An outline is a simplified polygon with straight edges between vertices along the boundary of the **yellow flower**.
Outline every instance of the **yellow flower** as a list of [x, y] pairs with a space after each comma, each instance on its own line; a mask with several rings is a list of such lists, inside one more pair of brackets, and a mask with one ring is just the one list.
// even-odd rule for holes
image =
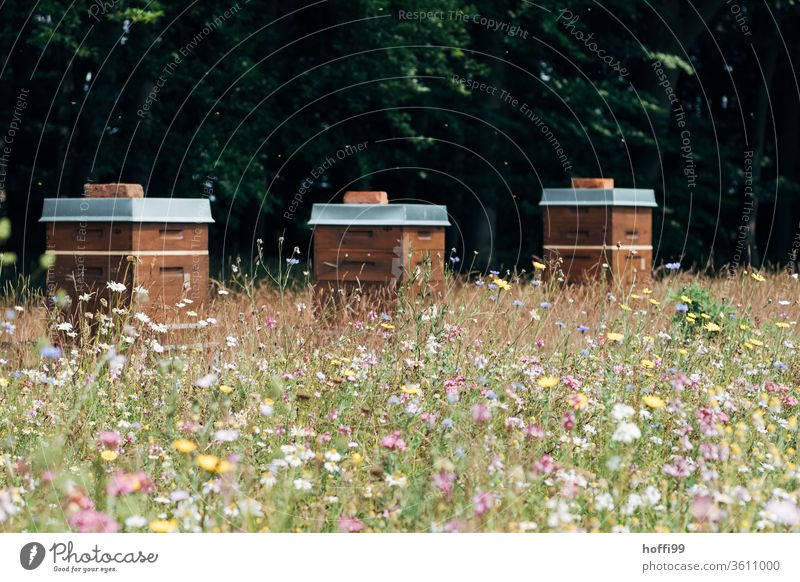
[[752, 279], [758, 282], [764, 282], [766, 279], [762, 276], [759, 274], [755, 273], [751, 273], [751, 275], [750, 275]]
[[0, 387], [4, 388], [8, 387], [9, 383], [9, 381], [5, 378], [0, 378]]
[[578, 410], [584, 408], [588, 405], [588, 398], [586, 394], [582, 393], [576, 393], [571, 399], [571, 405], [574, 410]]
[[356, 376], [356, 372], [354, 370], [350, 369], [347, 369], [342, 372], [343, 376], [348, 377], [352, 376]]
[[560, 381], [558, 377], [548, 376], [542, 376], [537, 379], [537, 383], [540, 387], [545, 388], [551, 388], [556, 386]]
[[422, 393], [420, 389], [418, 384], [411, 384], [409, 385], [404, 385], [400, 388], [402, 392], [410, 395], [419, 395]]
[[643, 397], [643, 402], [649, 407], [655, 409], [659, 409], [664, 407], [665, 403], [663, 399], [658, 396], [654, 395], [647, 395]]
[[392, 324], [384, 322], [380, 324], [381, 327], [387, 330], [391, 330], [390, 331], [395, 329], [395, 326]]
[[652, 294], [652, 290], [648, 288], [644, 288], [646, 289], [643, 289], [642, 293], [646, 295]]
[[749, 343], [757, 347], [763, 347], [764, 343], [754, 338], [751, 338], [747, 341], [749, 341]]
[[165, 520], [161, 519], [157, 519], [150, 522], [149, 525], [150, 530], [156, 533], [171, 533], [177, 530], [177, 522], [175, 519]]
[[498, 287], [499, 288], [503, 290], [509, 290], [511, 289], [511, 285], [503, 279], [497, 278], [494, 282]]
[[635, 294], [631, 294], [630, 296], [632, 300], [633, 299], [637, 300], [641, 298], [639, 295]]
[[643, 368], [648, 369], [652, 369], [655, 367], [655, 363], [653, 361], [646, 359], [642, 359], [640, 363]]
[[678, 353], [683, 356], [685, 356], [689, 353], [688, 352], [686, 349], [680, 348], [682, 349], [678, 349]]
[[745, 331], [749, 330], [749, 326], [748, 326], [744, 324], [740, 324], [739, 326], [740, 330]]
[[649, 301], [651, 304], [655, 306], [659, 306], [660, 304], [660, 302], [656, 300], [651, 298]]
[[621, 333], [615, 332], [607, 332], [606, 336], [608, 340], [613, 341], [622, 342], [625, 336]]
[[687, 304], [692, 304], [692, 302], [691, 298], [685, 295], [682, 295], [680, 298], [682, 302], [686, 303]]
[[542, 270], [546, 269], [546, 265], [542, 263], [535, 261], [533, 261], [533, 267], [537, 270]]
[[118, 458], [118, 454], [114, 451], [110, 450], [103, 450], [100, 455], [103, 460], [108, 462], [112, 462]]
[[777, 322], [776, 321], [775, 326], [782, 329], [787, 329], [791, 326], [788, 323], [784, 322]]
[[355, 452], [351, 455], [351, 459], [353, 463], [357, 465], [363, 462], [364, 458], [360, 453], [356, 452]]
[[223, 384], [219, 386], [219, 390], [224, 393], [226, 394], [230, 394], [234, 389], [232, 386]]
[[710, 332], [718, 332], [721, 330], [720, 326], [712, 322], [708, 322], [702, 327], [705, 329]]
[[187, 454], [192, 452], [197, 449], [197, 445], [193, 442], [189, 440], [185, 439], [178, 439], [172, 443], [173, 448], [175, 448], [178, 452]]
[[620, 309], [621, 309], [624, 311], [628, 312], [632, 311], [630, 307], [626, 305], [622, 304], [624, 305], [620, 305]]
[[229, 461], [225, 459], [220, 459], [217, 464], [215, 468], [215, 472], [219, 474], [223, 474], [231, 472], [233, 469], [233, 464]]
[[711, 316], [705, 313], [701, 313], [701, 318], [706, 319], [710, 319]]
[[205, 454], [201, 454], [196, 457], [196, 464], [203, 469], [210, 472], [215, 472], [220, 461], [218, 457], [214, 455]]

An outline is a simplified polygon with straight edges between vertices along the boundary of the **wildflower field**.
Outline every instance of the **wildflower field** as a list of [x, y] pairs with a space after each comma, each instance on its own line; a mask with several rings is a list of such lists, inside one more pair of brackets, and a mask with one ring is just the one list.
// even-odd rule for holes
[[90, 319], [99, 326], [92, 336], [35, 297], [23, 301], [10, 289], [5, 296], [0, 373], [0, 531], [159, 532], [321, 532], [778, 531], [800, 531], [798, 433], [800, 362], [797, 349], [800, 282], [786, 273], [702, 277], [673, 270], [662, 273], [653, 282], [626, 290], [604, 283], [566, 287], [544, 276], [539, 264], [532, 273], [473, 276], [451, 281], [440, 299], [394, 302], [358, 296], [321, 308], [309, 284], [218, 283], [213, 304], [197, 312], [186, 302], [175, 307], [198, 324], [186, 349], [169, 348], [166, 327], [133, 305], [111, 305]]

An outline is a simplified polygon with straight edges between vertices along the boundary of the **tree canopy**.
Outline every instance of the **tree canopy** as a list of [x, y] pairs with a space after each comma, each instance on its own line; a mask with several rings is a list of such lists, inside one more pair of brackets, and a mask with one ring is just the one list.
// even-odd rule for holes
[[660, 206], [654, 214], [656, 261], [715, 266], [794, 262], [800, 241], [797, 184], [800, 88], [793, 64], [800, 62], [800, 46], [789, 35], [800, 16], [795, 1], [688, 0], [657, 2], [630, 0], [574, 0], [567, 8], [552, 2], [502, 1], [478, 3], [368, 0], [280, 2], [261, 0], [176, 1], [156, 0], [43, 0], [33, 3], [11, 0], [0, 4], [0, 94], [6, 103], [0, 131], [8, 139], [2, 158], [2, 213], [14, 227], [8, 245], [27, 269], [45, 246], [37, 221], [43, 197], [79, 196], [84, 182], [141, 182], [149, 196], [211, 197], [216, 222], [211, 251], [219, 258], [252, 252], [254, 241], [285, 235], [287, 243], [306, 249], [310, 233], [306, 223], [313, 202], [339, 200], [346, 189], [386, 189], [392, 199], [446, 203], [453, 217], [447, 243], [462, 257], [479, 250], [482, 264], [500, 267], [529, 266], [531, 257], [542, 253], [539, 200], [543, 186], [568, 186], [570, 176], [614, 177], [618, 186], [654, 188]]

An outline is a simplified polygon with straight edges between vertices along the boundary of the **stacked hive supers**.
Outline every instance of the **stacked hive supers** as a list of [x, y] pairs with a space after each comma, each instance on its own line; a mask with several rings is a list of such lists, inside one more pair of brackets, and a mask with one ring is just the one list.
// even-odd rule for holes
[[581, 282], [588, 278], [600, 276], [611, 277], [617, 282], [627, 284], [648, 279], [652, 268], [652, 209], [656, 204], [653, 190], [614, 188], [614, 181], [607, 179], [585, 179], [577, 178], [572, 181], [572, 188], [545, 189], [542, 196], [544, 249], [545, 259], [551, 262], [562, 258], [561, 268], [568, 282]]
[[174, 310], [174, 303], [189, 298], [198, 309], [207, 299], [209, 281], [208, 226], [212, 221], [208, 199], [144, 198], [141, 185], [106, 184], [85, 186], [85, 198], [65, 198], [45, 199], [41, 222], [46, 223], [47, 239], [47, 254], [54, 256], [54, 262], [48, 271], [47, 286], [50, 297], [59, 289], [66, 291], [75, 303], [82, 294], [92, 294], [92, 306], [100, 297], [113, 298], [106, 284], [111, 281], [125, 284], [128, 293], [139, 287], [147, 290], [147, 300], [140, 308], [168, 317]]
[[436, 290], [442, 290], [444, 278], [445, 227], [449, 225], [445, 206], [419, 204], [388, 204], [386, 194], [382, 192], [348, 192], [345, 196], [345, 204], [314, 204], [309, 225], [314, 226], [313, 261], [315, 278], [322, 287], [350, 290], [355, 287], [368, 288], [394, 288], [403, 281], [414, 275], [416, 284], [425, 277], [430, 287]]

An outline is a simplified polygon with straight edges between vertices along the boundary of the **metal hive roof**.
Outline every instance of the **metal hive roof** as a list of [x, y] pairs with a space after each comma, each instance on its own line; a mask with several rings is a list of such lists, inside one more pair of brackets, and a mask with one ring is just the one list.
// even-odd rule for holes
[[311, 218], [308, 223], [312, 226], [323, 225], [332, 225], [355, 226], [361, 225], [378, 226], [450, 226], [446, 206], [440, 205], [412, 204], [313, 204]]
[[540, 206], [621, 206], [644, 207], [657, 207], [655, 199], [654, 190], [649, 189], [616, 188], [610, 189], [544, 188]]
[[205, 199], [153, 198], [49, 198], [44, 200], [43, 212], [39, 222], [118, 222], [157, 223], [176, 222], [199, 223], [213, 223], [209, 201]]

